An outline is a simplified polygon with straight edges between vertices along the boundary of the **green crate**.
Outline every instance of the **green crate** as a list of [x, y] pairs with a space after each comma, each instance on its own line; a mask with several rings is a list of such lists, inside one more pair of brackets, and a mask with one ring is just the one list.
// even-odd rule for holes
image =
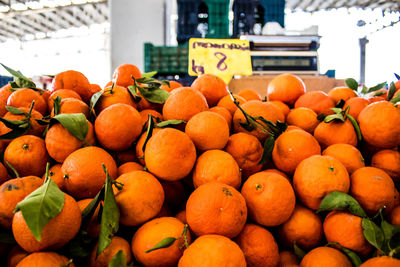
[[207, 5], [208, 9], [208, 31], [206, 35], [207, 38], [229, 38], [229, 0], [203, 0], [206, 5]]
[[156, 71], [160, 74], [183, 74], [187, 73], [188, 63], [188, 44], [181, 45], [177, 46], [155, 46], [150, 43], [144, 43], [144, 64], [145, 72]]

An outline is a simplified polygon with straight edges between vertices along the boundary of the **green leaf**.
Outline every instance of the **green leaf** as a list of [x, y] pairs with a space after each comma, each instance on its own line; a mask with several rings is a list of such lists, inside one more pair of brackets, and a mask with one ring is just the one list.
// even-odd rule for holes
[[126, 267], [127, 265], [126, 260], [126, 256], [123, 250], [119, 250], [114, 256], [110, 262], [109, 261], [108, 267]]
[[358, 141], [360, 142], [362, 140], [362, 136], [360, 128], [357, 121], [354, 118], [354, 117], [349, 114], [346, 115], [347, 117], [350, 121], [352, 125], [353, 126], [357, 136]]
[[44, 184], [30, 194], [23, 200], [16, 205], [14, 212], [21, 211], [25, 221], [28, 227], [31, 231], [37, 241], [41, 242], [41, 234], [43, 229], [49, 221], [55, 217], [60, 213], [63, 208], [65, 200], [65, 193], [62, 192], [54, 181], [49, 178]]
[[166, 120], [168, 121], [163, 121], [156, 124], [155, 123], [155, 127], [161, 128], [166, 127], [172, 125], [178, 125], [184, 123], [186, 123], [186, 121], [182, 120]]
[[102, 90], [98, 92], [92, 95], [92, 96], [89, 103], [90, 109], [92, 113], [93, 115], [94, 113], [94, 108], [96, 104], [105, 91], [103, 90]]
[[334, 120], [338, 120], [342, 122], [346, 121], [345, 120], [344, 116], [342, 115], [344, 114], [339, 113], [335, 114], [329, 115], [324, 118], [324, 122], [327, 123], [329, 123]]
[[146, 138], [143, 144], [142, 149], [144, 153], [145, 149], [145, 148], [149, 139], [151, 138], [153, 132], [154, 124], [153, 116], [150, 114], [148, 114], [148, 125], [146, 133]]
[[60, 111], [61, 107], [61, 98], [62, 97], [58, 96], [53, 100], [53, 105], [54, 115], [58, 115]]
[[334, 106], [337, 108], [343, 109], [342, 108], [344, 107], [345, 103], [346, 102], [342, 99]]
[[0, 117], [0, 121], [8, 128], [13, 129], [17, 129], [24, 128], [20, 126], [23, 125], [28, 121], [26, 119], [20, 120], [11, 120], [5, 119], [2, 117]]
[[369, 88], [368, 91], [368, 93], [370, 93], [378, 90], [383, 88], [386, 84], [388, 82], [384, 81], [386, 82], [380, 83], [374, 86]]
[[388, 92], [382, 91], [376, 91], [373, 95], [373, 97], [380, 96], [381, 96], [387, 93]]
[[349, 78], [345, 80], [345, 82], [347, 86], [348, 87], [353, 90], [356, 91], [358, 90], [358, 83], [355, 79], [351, 78]]
[[381, 224], [381, 228], [383, 232], [385, 240], [389, 241], [392, 237], [396, 230], [396, 227], [393, 225], [389, 223], [385, 220], [383, 220]]
[[0, 139], [5, 139], [9, 140], [14, 139], [23, 135], [27, 133], [29, 129], [28, 127], [24, 128], [20, 128], [14, 129], [6, 134], [0, 135]]
[[305, 251], [300, 248], [296, 243], [296, 241], [294, 241], [293, 244], [293, 248], [294, 254], [299, 258], [297, 259], [302, 260], [305, 255], [306, 255]]
[[147, 253], [148, 253], [152, 251], [164, 248], [170, 247], [177, 239], [174, 237], [167, 237], [165, 238], [159, 242], [152, 248], [144, 252]]
[[8, 67], [1, 63], [0, 63], [6, 70], [7, 71], [14, 77], [14, 81], [18, 88], [36, 88], [36, 85], [21, 73], [22, 72], [16, 71]]
[[325, 120], [326, 115], [323, 113], [321, 113], [317, 115], [317, 120], [321, 122]]
[[388, 100], [392, 99], [396, 91], [396, 87], [394, 83], [392, 81], [389, 88], [389, 90], [387, 100]]
[[258, 164], [258, 165], [262, 165], [266, 163], [270, 160], [272, 156], [272, 152], [275, 144], [275, 140], [273, 136], [269, 136], [264, 142], [264, 144], [263, 153], [261, 158]]
[[317, 213], [324, 212], [322, 211], [343, 210], [347, 210], [354, 215], [361, 217], [367, 217], [367, 214], [365, 212], [356, 200], [351, 196], [345, 193], [338, 191], [333, 191], [324, 197], [320, 204], [319, 209], [318, 207]]
[[358, 254], [351, 250], [342, 246], [338, 243], [336, 242], [330, 242], [325, 246], [330, 246], [334, 245], [339, 247], [346, 255], [350, 260], [352, 262], [353, 266], [357, 267], [361, 265], [362, 263], [362, 262]]
[[152, 103], [162, 104], [166, 101], [169, 96], [170, 95], [168, 91], [158, 88], [157, 88], [153, 90], [149, 90], [140, 86], [138, 86], [138, 89], [141, 95], [147, 100]]
[[397, 80], [400, 80], [400, 76], [396, 73], [394, 73], [395, 76]]
[[379, 250], [382, 250], [382, 248], [384, 240], [384, 234], [382, 230], [371, 220], [368, 218], [363, 218], [362, 220], [362, 224], [363, 232], [364, 236], [369, 243]]
[[103, 163], [103, 169], [106, 174], [106, 179], [104, 193], [104, 203], [102, 212], [101, 217], [100, 230], [98, 242], [97, 255], [101, 254], [109, 245], [114, 234], [118, 231], [120, 214], [119, 209], [114, 196], [112, 185], [112, 179], [109, 175], [107, 169]]
[[86, 136], [88, 132], [88, 123], [86, 118], [84, 114], [80, 113], [68, 114], [63, 113], [57, 115], [52, 118], [52, 120], [55, 120], [62, 124], [72, 135], [82, 141], [84, 141]]
[[60, 266], [63, 267], [68, 267], [73, 263], [73, 259], [70, 259], [67, 263], [67, 264]]
[[361, 91], [361, 93], [365, 95], [366, 93], [367, 95], [369, 88], [368, 90], [368, 86], [367, 88], [364, 84]]
[[101, 189], [93, 199], [86, 207], [82, 212], [82, 220], [81, 227], [82, 229], [86, 229], [90, 222], [90, 221], [94, 214], [96, 209], [100, 202], [104, 197], [104, 184], [103, 187]]
[[157, 74], [157, 71], [151, 71], [153, 72], [142, 73], [141, 76], [147, 78], [151, 78]]
[[19, 115], [26, 114], [25, 112], [18, 108], [11, 106], [6, 106], [6, 108], [5, 106], [6, 110], [15, 115]]
[[130, 85], [132, 86], [128, 86], [128, 90], [131, 95], [136, 103], [139, 103], [140, 102], [142, 98], [138, 95], [134, 87], [135, 86]]
[[394, 103], [392, 104], [395, 104], [400, 101], [400, 94], [396, 94], [398, 95], [394, 97], [388, 102]]

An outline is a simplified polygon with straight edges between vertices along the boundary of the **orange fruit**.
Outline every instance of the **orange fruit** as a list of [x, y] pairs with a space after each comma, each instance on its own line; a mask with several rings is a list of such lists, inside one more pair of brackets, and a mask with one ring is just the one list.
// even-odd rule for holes
[[172, 119], [188, 121], [191, 117], [200, 112], [208, 110], [208, 106], [206, 98], [197, 90], [193, 88], [187, 87], [182, 87], [176, 89], [171, 92], [169, 97], [163, 105], [162, 114], [165, 120], [172, 120]]
[[129, 172], [143, 170], [144, 167], [138, 163], [136, 162], [126, 162], [118, 167], [117, 171], [118, 173], [118, 177], [121, 176], [121, 175]]
[[[136, 155], [137, 158], [142, 165], [145, 165], [144, 156], [143, 146], [147, 136], [147, 132], [144, 132], [137, 141], [135, 149]], [[154, 128], [152, 134], [152, 136], [157, 135], [155, 134], [162, 130], [162, 128]]]
[[314, 136], [318, 141], [323, 148], [335, 144], [349, 144], [355, 146], [357, 146], [358, 141], [356, 133], [354, 128], [352, 124], [349, 119], [346, 119], [345, 122], [334, 120], [328, 123], [323, 121], [315, 128], [314, 132]]
[[338, 250], [330, 247], [317, 247], [306, 254], [300, 263], [300, 267], [318, 267], [322, 266], [327, 267], [352, 267], [353, 265], [345, 255]]
[[[163, 217], [161, 218], [157, 218], [147, 222], [138, 229], [134, 235], [131, 243], [132, 251], [137, 261], [147, 267], [172, 266], [176, 266], [183, 253], [184, 247], [184, 238], [182, 235], [184, 228], [184, 224], [179, 220], [173, 217]], [[177, 239], [171, 246], [146, 253], [150, 249], [167, 237], [173, 237]], [[187, 239], [189, 244], [191, 241], [190, 232], [187, 230]]]
[[161, 130], [150, 138], [146, 146], [144, 156], [146, 165], [149, 171], [159, 178], [166, 180], [179, 180], [189, 174], [193, 167], [196, 159], [196, 151], [195, 146], [190, 138], [184, 133], [178, 130], [170, 128], [166, 128]]
[[282, 103], [282, 105], [286, 105], [279, 101], [270, 101], [266, 102], [260, 102], [267, 106], [274, 108], [277, 118], [280, 122], [285, 122], [285, 112], [286, 114], [289, 112], [289, 108], [286, 109], [278, 104], [276, 103]]
[[400, 206], [398, 205], [395, 207], [394, 207], [389, 216], [389, 222], [393, 225], [400, 225]]
[[126, 264], [130, 263], [132, 259], [132, 254], [130, 248], [129, 242], [127, 241], [123, 238], [116, 236], [115, 236], [111, 238], [111, 242], [107, 248], [100, 254], [96, 256], [97, 252], [98, 244], [94, 247], [90, 256], [89, 265], [91, 267], [99, 267], [108, 266], [108, 265], [115, 255], [121, 250], [125, 254], [126, 258]]
[[364, 140], [369, 143], [377, 147], [382, 148], [391, 148], [400, 145], [400, 125], [397, 123], [400, 119], [400, 110], [391, 103], [387, 101], [380, 101], [369, 105], [361, 111], [358, 117], [359, 124]]
[[212, 234], [217, 234], [232, 238], [238, 235], [245, 225], [247, 217], [247, 211], [246, 202], [243, 196], [234, 188], [226, 184], [215, 182], [211, 182], [200, 186], [190, 195], [186, 205], [186, 217], [191, 230], [198, 236]]
[[296, 195], [303, 204], [309, 208], [314, 210], [318, 209], [321, 201], [326, 195], [333, 191], [340, 191], [346, 193], [349, 191], [350, 185], [350, 181], [349, 176], [345, 167], [342, 163], [333, 157], [327, 156], [314, 155], [302, 161], [296, 168], [293, 178], [293, 184]]
[[24, 258], [29, 255], [29, 253], [25, 251], [20, 247], [17, 245], [15, 245], [10, 251], [7, 256], [7, 267], [14, 267]]
[[345, 108], [350, 107], [349, 110], [349, 115], [353, 116], [357, 121], [358, 117], [358, 116], [363, 109], [370, 104], [370, 101], [368, 99], [360, 97], [354, 97], [347, 100], [346, 101], [344, 106], [343, 109], [347, 109]]
[[40, 94], [40, 93], [32, 89], [24, 88], [13, 92], [8, 98], [7, 101], [7, 106], [10, 106], [18, 108], [24, 107], [29, 109], [31, 106], [33, 101], [35, 101], [33, 109], [37, 111], [42, 114], [46, 114], [47, 112], [47, 103], [44, 99]]
[[265, 103], [268, 103], [273, 104], [281, 111], [285, 118], [286, 118], [286, 117], [290, 111], [290, 110], [289, 106], [282, 102], [283, 101], [279, 101], [275, 100], [277, 101], [269, 101]]
[[365, 238], [363, 233], [362, 222], [362, 218], [345, 211], [331, 211], [326, 217], [323, 226], [325, 236], [328, 242], [335, 242], [346, 248], [350, 249], [361, 255], [366, 256], [372, 251], [372, 247]]
[[209, 111], [214, 112], [222, 116], [227, 122], [230, 131], [231, 128], [232, 122], [232, 116], [228, 109], [218, 106], [216, 106], [211, 108], [210, 107]]
[[260, 94], [256, 91], [252, 89], [243, 89], [237, 94], [242, 97], [247, 101], [253, 100], [257, 100], [262, 101], [262, 98]]
[[48, 110], [50, 113], [53, 108], [53, 103], [56, 98], [59, 97], [62, 99], [67, 98], [73, 98], [81, 100], [81, 98], [79, 94], [72, 90], [68, 89], [61, 89], [52, 93], [49, 97], [48, 102], [47, 100], [48, 106]]
[[50, 249], [54, 249], [63, 247], [66, 244], [78, 233], [81, 223], [81, 212], [78, 205], [74, 199], [66, 193], [65, 196], [65, 200], [64, 205], [60, 213], [55, 217], [49, 221], [43, 229], [41, 235], [41, 242], [37, 241], [29, 229], [26, 223], [21, 211], [16, 212], [13, 218], [12, 225], [12, 230], [14, 237], [18, 244], [27, 252], [35, 252]]
[[285, 250], [281, 250], [279, 254], [280, 258], [279, 267], [293, 267], [298, 266], [299, 262], [298, 258], [297, 257], [293, 252]]
[[184, 86], [180, 83], [176, 81], [171, 80], [170, 82], [169, 80], [169, 85], [164, 84], [160, 86], [160, 88], [169, 92], [170, 92], [175, 89], [181, 87], [182, 87]]
[[[64, 179], [63, 174], [61, 169], [62, 165], [60, 164], [55, 164], [49, 168], [49, 178], [55, 182], [60, 190], [64, 191], [65, 190]], [[43, 181], [45, 179], [46, 173], [42, 176]]]
[[220, 78], [212, 74], [205, 74], [198, 76], [193, 82], [191, 86], [193, 88], [200, 91], [204, 96], [207, 100], [209, 107], [212, 107], [216, 105], [221, 98], [227, 95], [228, 95], [228, 88], [226, 83]]
[[293, 130], [291, 131], [282, 133], [275, 141], [275, 145], [273, 149], [272, 156], [273, 161], [276, 167], [280, 170], [284, 172], [289, 174], [293, 174], [297, 166], [302, 160], [307, 158], [313, 155], [321, 155], [321, 150], [320, 146], [315, 138], [309, 133], [305, 131], [301, 130]]
[[388, 174], [382, 170], [374, 167], [364, 167], [357, 170], [350, 176], [351, 184], [350, 193], [360, 204], [368, 215], [375, 215], [381, 207], [386, 206], [385, 213], [389, 213], [394, 208], [396, 200], [399, 196], [392, 180]]
[[68, 265], [69, 259], [66, 257], [57, 253], [53, 252], [37, 252], [30, 254], [23, 258], [17, 265], [17, 267], [40, 267], [49, 266], [47, 267], [54, 266], [64, 266], [75, 267], [75, 266], [74, 262]]
[[320, 217], [311, 210], [299, 204], [296, 204], [295, 208], [290, 218], [279, 227], [279, 237], [283, 244], [289, 248], [293, 248], [293, 242], [296, 242], [297, 245], [304, 249], [311, 249], [315, 247], [321, 243], [323, 236], [323, 232], [322, 223]]
[[101, 91], [103, 89], [97, 84], [90, 84], [90, 95], [93, 96], [93, 94], [94, 94]]
[[360, 151], [355, 147], [351, 145], [347, 144], [335, 144], [328, 146], [322, 153], [322, 155], [330, 156], [337, 159], [338, 160], [346, 167], [347, 171], [350, 175], [355, 171], [360, 168], [365, 166], [364, 158], [363, 157]]
[[256, 222], [264, 226], [276, 226], [283, 223], [289, 219], [295, 207], [295, 195], [292, 187], [288, 180], [279, 174], [272, 173], [260, 172], [250, 176], [242, 186], [241, 192], [246, 201], [249, 212], [249, 217]]
[[[98, 205], [89, 222], [85, 230], [90, 237], [94, 238], [98, 238], [100, 230], [100, 226], [99, 215], [100, 205]], [[87, 198], [89, 199], [83, 199], [78, 201], [77, 203], [82, 213], [84, 210], [89, 204], [93, 199], [91, 198]], [[103, 204], [103, 202], [100, 203]]]
[[136, 92], [139, 97], [141, 98], [138, 104], [137, 110], [138, 109], [140, 112], [141, 110], [150, 109], [157, 110], [157, 111], [161, 112], [162, 108], [162, 104], [153, 103], [149, 101], [144, 97], [142, 95], [138, 89]]
[[[74, 98], [65, 98], [61, 100], [59, 114], [63, 114], [80, 113], [84, 114], [87, 119], [89, 119], [90, 115], [90, 110], [88, 105], [82, 101], [78, 99]], [[54, 113], [54, 109], [52, 109], [51, 114], [52, 118], [55, 114]]]
[[345, 87], [335, 87], [328, 92], [328, 96], [332, 98], [336, 104], [340, 102], [340, 100], [346, 101], [351, 98], [356, 97], [357, 97], [357, 93], [353, 90], [351, 88]]
[[198, 157], [195, 166], [193, 170], [193, 183], [196, 188], [203, 184], [210, 182], [219, 182], [227, 184], [237, 189], [241, 186], [241, 173], [238, 165], [234, 158], [228, 153], [224, 151], [218, 150], [208, 150]]
[[0, 187], [0, 225], [4, 228], [11, 229], [12, 221], [14, 214], [13, 212], [18, 202], [22, 201], [25, 197], [38, 188], [43, 184], [43, 180], [38, 177], [30, 176], [26, 177], [11, 179], [3, 183]]
[[185, 133], [189, 136], [195, 145], [198, 150], [203, 151], [213, 149], [223, 149], [227, 143], [229, 138], [229, 127], [225, 119], [220, 115], [213, 112], [208, 111], [204, 111], [195, 115], [190, 119], [186, 125], [185, 129]]
[[371, 166], [374, 167], [379, 168], [385, 171], [394, 181], [398, 181], [400, 178], [400, 152], [395, 150], [385, 149], [379, 151], [372, 156], [371, 162]]
[[312, 109], [315, 113], [319, 114], [323, 113], [326, 115], [334, 113], [329, 109], [334, 107], [335, 103], [325, 92], [321, 91], [309, 91], [311, 92], [307, 92], [303, 95], [298, 98], [294, 106], [296, 108], [302, 107], [306, 107]]
[[176, 214], [175, 217], [182, 222], [182, 223], [187, 224], [186, 215], [186, 210], [182, 210]]
[[[226, 95], [220, 99], [217, 105], [219, 107], [223, 107], [227, 109], [231, 114], [233, 116], [235, 112], [238, 108], [234, 103], [232, 100], [230, 95]], [[241, 105], [247, 102], [244, 98], [238, 95], [234, 94], [233, 93], [233, 97], [239, 102], [239, 105]]]
[[0, 116], [2, 117], [7, 111], [5, 108], [7, 101], [8, 97], [12, 94], [11, 88], [12, 87], [8, 84], [0, 88]]
[[374, 257], [369, 259], [359, 266], [362, 267], [373, 267], [377, 266], [382, 267], [396, 267], [400, 266], [400, 260], [392, 257], [386, 256], [382, 256], [378, 257]]
[[7, 181], [9, 178], [8, 173], [6, 168], [3, 164], [3, 163], [0, 162], [0, 185]]
[[278, 246], [273, 236], [269, 231], [262, 227], [254, 224], [248, 223], [250, 224], [246, 224], [242, 231], [236, 239], [236, 242], [244, 253], [247, 265], [248, 267], [255, 266], [266, 266], [277, 267], [279, 263], [279, 253]]
[[65, 187], [68, 193], [75, 197], [76, 199], [89, 198], [94, 197], [102, 187], [106, 179], [106, 175], [101, 164], [105, 165], [111, 178], [115, 179], [117, 174], [117, 167], [115, 162], [111, 155], [101, 148], [92, 146], [89, 147], [81, 148], [71, 153], [64, 161], [62, 165], [62, 170], [65, 180]]
[[286, 118], [286, 122], [288, 125], [292, 125], [297, 126], [308, 132], [312, 134], [319, 123], [318, 119], [317, 118], [317, 114], [312, 110], [308, 108], [303, 107], [299, 107], [291, 110], [290, 111]]
[[145, 109], [139, 112], [141, 117], [141, 121], [142, 127], [147, 127], [148, 117], [150, 114], [151, 116], [152, 114], [154, 123], [157, 123], [157, 121], [163, 121], [163, 116], [158, 112], [154, 110], [150, 109]]
[[[249, 116], [257, 117], [261, 116], [265, 119], [269, 120], [274, 123], [281, 119], [282, 113], [278, 113], [276, 108], [259, 101], [253, 100], [245, 103], [240, 106]], [[269, 135], [268, 133], [261, 131], [257, 126], [251, 131], [246, 130], [241, 124], [246, 123], [246, 119], [242, 111], [238, 109], [235, 113], [233, 117], [233, 126], [234, 132], [243, 132], [248, 133], [257, 137], [260, 141], [264, 141]], [[264, 128], [268, 129], [267, 127]], [[257, 120], [259, 122], [261, 121]]]
[[180, 181], [165, 181], [161, 180], [160, 182], [163, 188], [165, 194], [165, 198], [164, 202], [168, 207], [173, 208], [179, 209], [184, 205], [187, 198], [186, 195], [185, 189], [183, 183]]
[[379, 89], [375, 91], [368, 94], [367, 93], [367, 97], [371, 98], [378, 97], [382, 97], [385, 101], [388, 97], [388, 90], [384, 88], [380, 88], [382, 89]]
[[245, 267], [246, 263], [245, 257], [243, 252], [237, 244], [226, 237], [219, 235], [205, 235], [198, 238], [185, 250], [183, 255], [179, 261], [178, 267], [193, 267], [216, 266]]
[[94, 145], [96, 141], [95, 140], [93, 127], [91, 123], [87, 120], [88, 126], [88, 131], [84, 142], [80, 140], [74, 136], [60, 123], [55, 124], [50, 127], [46, 135], [45, 140], [46, 148], [51, 158], [52, 158], [61, 164], [69, 154], [85, 145]]
[[237, 133], [230, 136], [227, 144], [225, 148], [225, 151], [232, 155], [238, 164], [240, 168], [244, 171], [251, 172], [256, 172], [261, 170], [262, 165], [258, 164], [260, 162], [263, 152], [263, 147], [259, 140], [255, 137], [249, 134], [243, 133]]
[[142, 131], [141, 118], [139, 112], [131, 106], [126, 104], [114, 104], [103, 110], [96, 118], [94, 126], [97, 139], [104, 148], [115, 151], [122, 151], [128, 149], [138, 138]]
[[37, 136], [31, 135], [23, 135], [12, 140], [5, 150], [4, 153], [4, 162], [8, 162], [16, 169], [20, 176], [34, 175], [35, 176], [42, 176], [46, 168], [46, 164], [49, 160], [48, 154], [46, 150], [45, 141]]
[[127, 87], [134, 84], [134, 81], [131, 76], [132, 76], [136, 79], [141, 78], [142, 76], [140, 71], [137, 66], [130, 64], [122, 64], [117, 67], [114, 71], [113, 76], [113, 80], [115, 83], [115, 85], [124, 86], [122, 87]]
[[156, 216], [160, 211], [164, 201], [164, 191], [159, 181], [150, 173], [142, 171], [134, 171], [121, 175], [116, 181], [124, 184], [122, 190], [114, 189], [115, 198], [120, 210], [120, 222], [127, 226], [135, 226], [143, 223]]
[[116, 161], [119, 165], [128, 162], [137, 162], [138, 160], [137, 155], [136, 157], [136, 152], [130, 148], [130, 149], [123, 151], [118, 151], [114, 153], [114, 156]]
[[60, 89], [70, 89], [78, 93], [85, 102], [89, 100], [91, 96], [91, 87], [89, 82], [87, 78], [80, 72], [72, 70], [68, 70], [57, 74], [54, 78], [52, 84], [52, 91], [56, 91]]
[[277, 100], [285, 103], [289, 105], [293, 105], [299, 97], [305, 93], [306, 91], [304, 82], [297, 76], [289, 73], [285, 73], [279, 75], [275, 77], [269, 82], [267, 90], [267, 97], [269, 101]]
[[126, 88], [121, 86], [115, 85], [111, 91], [111, 86], [104, 89], [104, 92], [99, 99], [95, 107], [97, 115], [98, 114], [105, 109], [110, 106], [114, 104], [124, 104], [137, 108], [137, 103], [135, 102], [130, 94]]
[[283, 172], [277, 169], [266, 169], [261, 172], [272, 173], [278, 174], [288, 179], [289, 181], [289, 177]]

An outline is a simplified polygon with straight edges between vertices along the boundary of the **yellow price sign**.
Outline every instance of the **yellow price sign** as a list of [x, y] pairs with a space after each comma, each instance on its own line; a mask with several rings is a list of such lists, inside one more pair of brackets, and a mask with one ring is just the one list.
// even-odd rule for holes
[[188, 71], [190, 76], [197, 76], [203, 74], [213, 74], [223, 79], [227, 84], [231, 80], [233, 75], [252, 75], [252, 68], [250, 54], [250, 45], [248, 40], [230, 39], [213, 39], [191, 38], [189, 41], [189, 58]]

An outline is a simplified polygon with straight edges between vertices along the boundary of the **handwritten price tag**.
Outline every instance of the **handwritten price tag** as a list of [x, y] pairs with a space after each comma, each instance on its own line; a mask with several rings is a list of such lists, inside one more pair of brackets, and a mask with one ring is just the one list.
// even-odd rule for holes
[[250, 54], [250, 46], [248, 40], [230, 39], [211, 39], [191, 38], [189, 41], [189, 75], [194, 76], [198, 76], [206, 73], [213, 74], [223, 79], [227, 84], [231, 80], [233, 75], [252, 75], [252, 70]]

